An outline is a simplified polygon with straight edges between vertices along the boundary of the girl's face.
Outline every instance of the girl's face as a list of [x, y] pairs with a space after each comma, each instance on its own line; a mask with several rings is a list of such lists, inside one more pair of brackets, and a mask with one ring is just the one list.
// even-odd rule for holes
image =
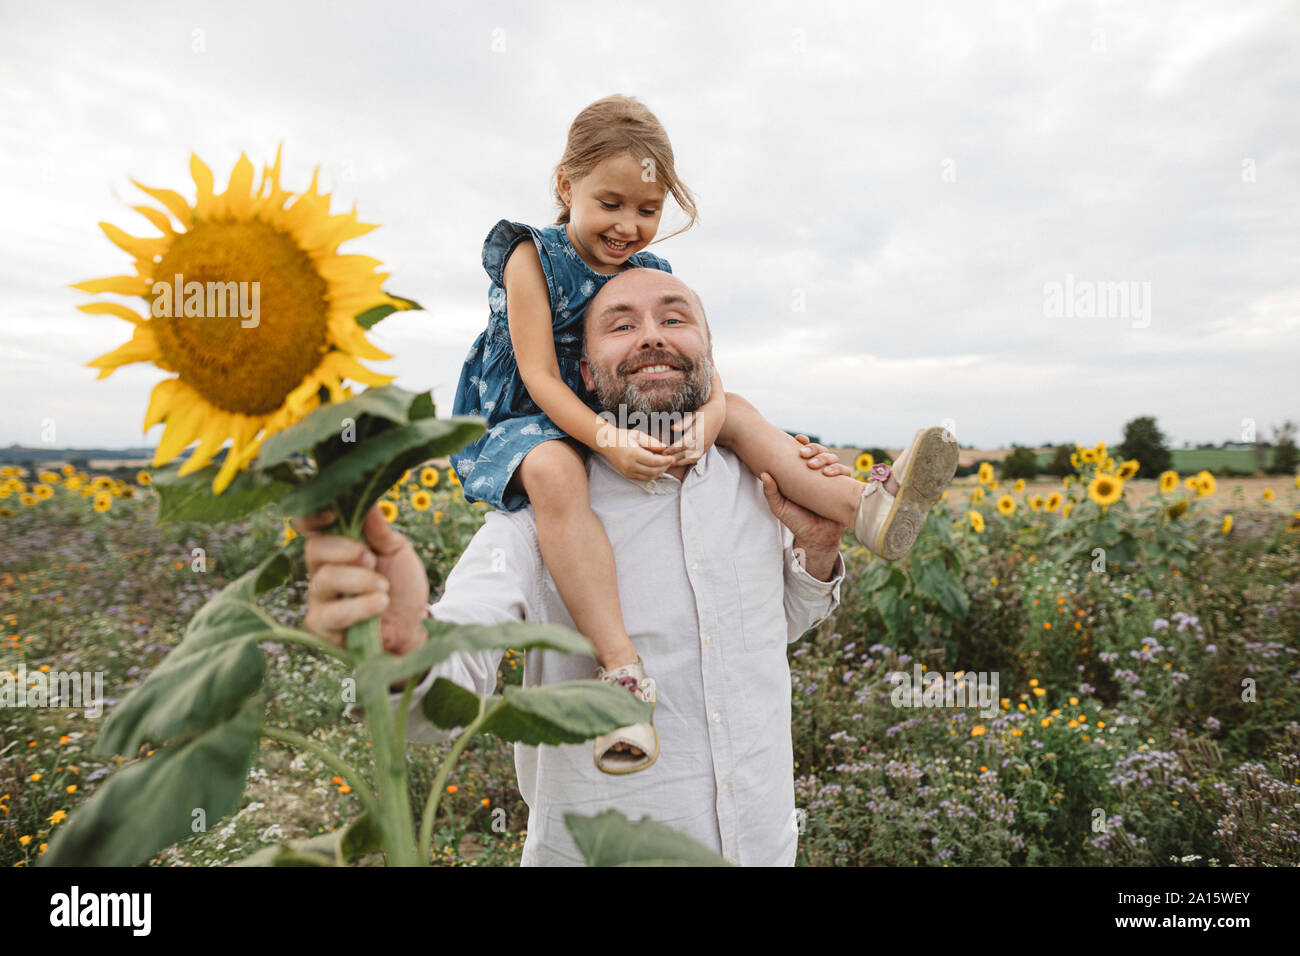
[[660, 183], [643, 181], [641, 165], [629, 155], [623, 154], [603, 161], [578, 181], [570, 180], [566, 170], [560, 169], [557, 184], [560, 197], [570, 206], [570, 221], [566, 226], [567, 235], [581, 257], [594, 271], [604, 274], [617, 272], [630, 256], [644, 248], [654, 239], [661, 217], [666, 190]]

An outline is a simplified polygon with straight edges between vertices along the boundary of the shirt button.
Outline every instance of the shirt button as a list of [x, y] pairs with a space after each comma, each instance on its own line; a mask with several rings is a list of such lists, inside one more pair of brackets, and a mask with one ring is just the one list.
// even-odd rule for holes
[[706, 635], [702, 635], [702, 640], [705, 645], [711, 645], [712, 639], [710, 635], [704, 634]]
[[721, 723], [721, 715], [717, 712], [712, 713], [712, 718], [715, 723]]
[[721, 792], [725, 794], [730, 792], [730, 787], [728, 783], [724, 783], [721, 788]]
[[648, 491], [653, 491], [655, 486], [654, 481], [646, 481], [644, 484], [645, 489]]
[[735, 866], [736, 861], [734, 856], [728, 855], [726, 858], [727, 862]]
[[693, 560], [689, 564], [689, 569], [694, 570], [698, 568], [698, 562]]

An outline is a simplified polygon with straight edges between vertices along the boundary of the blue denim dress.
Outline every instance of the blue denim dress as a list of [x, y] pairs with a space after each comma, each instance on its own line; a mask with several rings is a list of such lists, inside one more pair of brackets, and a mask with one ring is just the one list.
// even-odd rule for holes
[[[480, 415], [488, 424], [479, 440], [450, 455], [450, 460], [468, 501], [480, 501], [500, 510], [517, 512], [529, 502], [521, 489], [506, 490], [514, 472], [529, 451], [544, 440], [571, 439], [532, 401], [522, 381], [510, 339], [503, 272], [507, 259], [518, 243], [530, 238], [536, 246], [548, 287], [558, 364], [563, 381], [594, 411], [600, 410], [594, 393], [586, 389], [579, 372], [585, 309], [601, 287], [613, 276], [594, 272], [573, 248], [562, 223], [539, 229], [502, 219], [488, 232], [481, 259], [491, 282], [489, 294], [490, 313], [487, 328], [477, 337], [464, 363], [453, 406], [454, 415]], [[666, 260], [643, 250], [628, 258], [629, 265], [672, 271]]]

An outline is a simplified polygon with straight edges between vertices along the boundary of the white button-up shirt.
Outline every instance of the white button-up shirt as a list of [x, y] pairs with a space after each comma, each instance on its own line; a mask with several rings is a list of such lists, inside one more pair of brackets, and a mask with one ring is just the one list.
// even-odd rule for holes
[[[632, 774], [608, 775], [594, 766], [592, 744], [514, 746], [519, 787], [530, 812], [521, 865], [580, 865], [584, 862], [562, 820], [567, 811], [590, 816], [613, 807], [635, 822], [645, 815], [685, 833], [739, 865], [793, 865], [797, 849], [791, 729], [791, 688], [786, 646], [826, 618], [837, 605], [845, 566], [840, 555], [829, 583], [812, 578], [793, 549], [793, 535], [772, 514], [757, 478], [728, 450], [712, 447], [680, 482], [666, 473], [650, 483], [626, 480], [600, 454], [587, 456], [591, 505], [609, 535], [614, 550], [624, 624], [658, 690], [653, 719], [662, 749], [653, 766]], [[515, 513], [490, 512], [447, 579], [443, 597], [430, 607], [436, 620], [484, 625], [518, 620], [574, 626], [541, 557], [531, 507]], [[407, 722], [409, 740], [431, 744], [451, 737], [425, 720], [418, 702], [440, 675], [484, 696], [495, 692], [502, 651], [455, 655], [431, 670], [413, 694]], [[526, 654], [522, 682], [527, 687], [597, 676], [594, 657], [533, 650]]]

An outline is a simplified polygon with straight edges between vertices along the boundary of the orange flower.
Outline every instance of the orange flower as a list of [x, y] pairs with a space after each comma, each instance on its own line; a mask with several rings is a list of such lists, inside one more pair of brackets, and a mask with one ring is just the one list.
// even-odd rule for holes
[[347, 794], [351, 792], [350, 785], [344, 784], [338, 787], [338, 792], [342, 794]]
[[1052, 626], [1050, 622], [1043, 622], [1043, 626], [1045, 630], [1050, 630]]
[[343, 784], [343, 778], [340, 776], [334, 776], [331, 781], [336, 785]]
[[453, 784], [446, 787], [446, 792], [449, 794], [454, 794], [459, 790], [458, 786]]

